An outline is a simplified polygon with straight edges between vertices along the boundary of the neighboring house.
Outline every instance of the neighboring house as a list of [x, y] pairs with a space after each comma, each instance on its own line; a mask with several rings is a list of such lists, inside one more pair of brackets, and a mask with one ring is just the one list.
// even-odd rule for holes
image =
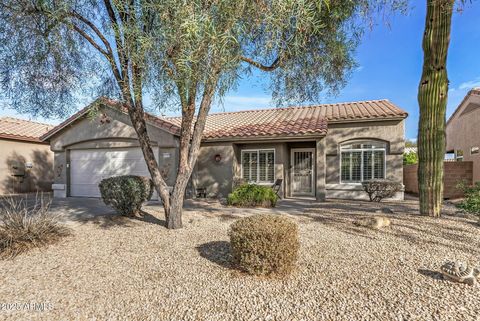
[[[282, 179], [281, 195], [289, 197], [314, 197], [319, 200], [327, 198], [345, 198], [366, 199], [359, 182], [374, 178], [388, 178], [399, 182], [403, 181], [404, 123], [407, 113], [387, 100], [379, 100], [301, 107], [279, 108], [212, 114], [208, 116], [198, 160], [186, 195], [194, 195], [195, 188], [206, 188], [208, 196], [225, 197], [239, 179], [270, 186], [278, 179]], [[113, 101], [102, 98], [93, 105], [100, 106], [95, 117], [87, 117], [90, 107], [86, 107], [46, 134], [41, 139], [50, 142], [52, 150], [55, 154], [55, 196], [60, 197], [72, 196], [99, 197], [98, 183], [105, 177], [124, 174], [149, 175], [133, 128], [127, 114]], [[160, 167], [169, 185], [173, 184], [177, 170], [180, 123], [181, 118], [160, 118], [146, 113], [147, 129]], [[394, 198], [403, 200], [403, 191]]]
[[447, 138], [446, 149], [447, 153], [454, 153], [454, 158], [458, 161], [473, 161], [473, 181], [480, 181], [480, 88], [473, 88], [468, 93], [447, 122], [446, 131], [446, 140]]
[[53, 154], [50, 150], [49, 144], [40, 140], [39, 137], [53, 128], [53, 126], [45, 124], [8, 117], [2, 117], [0, 121], [0, 194], [6, 194], [23, 193], [41, 191], [50, 191], [53, 180]]

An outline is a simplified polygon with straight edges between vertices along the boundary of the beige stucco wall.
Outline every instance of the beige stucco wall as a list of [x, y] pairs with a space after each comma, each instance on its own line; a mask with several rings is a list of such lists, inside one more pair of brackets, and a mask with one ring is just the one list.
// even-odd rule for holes
[[472, 147], [480, 147], [480, 107], [473, 108], [469, 111], [465, 110], [471, 103], [480, 105], [480, 94], [471, 93], [459, 107], [459, 109], [448, 123], [446, 129], [446, 147], [447, 151], [462, 150], [464, 157], [464, 161], [472, 161], [473, 165], [473, 182], [480, 181], [480, 153], [471, 155], [470, 151]]
[[[58, 195], [64, 196], [68, 195], [69, 157], [70, 150], [81, 149], [110, 148], [123, 147], [135, 147], [139, 146], [137, 136], [127, 115], [109, 108], [102, 108], [98, 114], [92, 118], [82, 118], [53, 136], [50, 140], [51, 150], [55, 152], [54, 173], [54, 184], [66, 185], [65, 192], [59, 191]], [[168, 185], [173, 185], [177, 171], [178, 153], [178, 140], [175, 136], [168, 132], [151, 125], [147, 123], [147, 130], [153, 146], [159, 146], [159, 151], [158, 160], [160, 168], [166, 177]], [[104, 121], [109, 118], [109, 122]]]
[[[53, 154], [50, 150], [49, 145], [12, 140], [0, 139], [0, 194], [20, 193], [42, 191], [50, 191], [53, 178]], [[32, 169], [25, 168], [25, 163], [32, 163]], [[13, 166], [17, 167], [18, 171], [14, 170]], [[21, 175], [23, 176], [13, 176], [13, 174]]]
[[[404, 140], [404, 120], [396, 121], [371, 122], [340, 124], [330, 124], [328, 134], [326, 138], [326, 180], [327, 198], [346, 198], [367, 199], [363, 192], [360, 184], [342, 184], [340, 181], [340, 155], [339, 148], [340, 144], [353, 140], [375, 140], [387, 143], [386, 164], [386, 178], [394, 180], [399, 182], [403, 182], [403, 162]], [[395, 199], [403, 199], [403, 193], [398, 193]]]
[[[330, 124], [327, 136], [321, 139], [306, 141], [285, 141], [258, 143], [235, 142], [213, 143], [204, 143], [201, 148], [199, 158], [194, 176], [194, 187], [206, 187], [208, 195], [213, 196], [225, 197], [231, 191], [234, 178], [241, 177], [241, 151], [247, 149], [275, 149], [275, 177], [284, 179], [282, 190], [282, 195], [290, 196], [290, 153], [292, 148], [302, 148], [307, 147], [316, 148], [317, 167], [316, 165], [317, 189], [316, 195], [317, 199], [330, 198], [351, 198], [362, 199], [366, 198], [360, 184], [340, 184], [340, 164], [339, 145], [350, 140], [379, 140], [387, 143], [386, 167], [387, 178], [400, 182], [403, 182], [404, 120], [373, 122], [338, 124]], [[217, 164], [213, 158], [218, 154], [223, 159]], [[403, 192], [396, 195], [395, 199], [403, 199]]]

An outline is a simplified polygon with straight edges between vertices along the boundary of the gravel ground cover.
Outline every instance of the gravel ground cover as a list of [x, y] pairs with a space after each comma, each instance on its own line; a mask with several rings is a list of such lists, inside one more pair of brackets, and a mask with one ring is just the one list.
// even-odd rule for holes
[[[288, 210], [276, 212], [280, 215], [289, 215], [299, 223], [301, 246], [298, 267], [294, 274], [285, 280], [248, 277], [231, 268], [229, 262], [228, 226], [236, 219], [254, 212], [227, 208], [212, 203], [187, 210], [184, 217], [184, 230], [170, 231], [160, 226], [163, 214], [148, 206], [145, 220], [136, 220], [113, 216], [98, 216], [82, 223], [75, 223], [73, 235], [43, 250], [35, 250], [10, 261], [0, 261], [0, 319], [7, 320], [298, 320], [480, 320], [479, 287], [452, 283], [443, 279], [437, 271], [445, 259], [459, 259], [478, 265], [480, 258], [480, 229], [475, 218], [456, 214], [454, 209], [446, 208], [444, 218], [436, 219], [414, 216], [418, 206], [415, 200], [405, 202], [374, 204], [366, 202], [331, 201], [319, 204], [312, 203], [291, 216]], [[372, 215], [382, 206], [393, 210], [393, 214], [383, 214], [391, 219], [392, 227], [377, 231], [353, 225], [354, 220]], [[35, 311], [33, 307], [6, 306], [6, 304], [45, 303], [43, 311]]]

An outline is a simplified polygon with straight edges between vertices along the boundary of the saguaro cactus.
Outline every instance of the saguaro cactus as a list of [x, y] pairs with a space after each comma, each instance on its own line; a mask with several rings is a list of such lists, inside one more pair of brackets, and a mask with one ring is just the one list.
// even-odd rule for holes
[[424, 61], [422, 75], [418, 91], [418, 101], [420, 109], [418, 136], [418, 152], [419, 164], [418, 168], [420, 207], [420, 214], [436, 217], [440, 216], [443, 193], [443, 165], [445, 150], [445, 124], [448, 87], [446, 64], [449, 43], [454, 0], [427, 0], [427, 11], [425, 29], [423, 40]]

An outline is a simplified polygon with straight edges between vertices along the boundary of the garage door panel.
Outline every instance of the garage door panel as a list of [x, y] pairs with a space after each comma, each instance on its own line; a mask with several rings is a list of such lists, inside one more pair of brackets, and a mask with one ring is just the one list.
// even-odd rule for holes
[[[100, 197], [100, 192], [97, 185], [104, 179], [109, 177], [123, 175], [129, 175], [150, 176], [140, 148], [113, 148], [109, 149], [72, 150], [70, 154], [70, 195], [82, 197]], [[154, 148], [154, 153], [158, 158], [158, 148]]]

